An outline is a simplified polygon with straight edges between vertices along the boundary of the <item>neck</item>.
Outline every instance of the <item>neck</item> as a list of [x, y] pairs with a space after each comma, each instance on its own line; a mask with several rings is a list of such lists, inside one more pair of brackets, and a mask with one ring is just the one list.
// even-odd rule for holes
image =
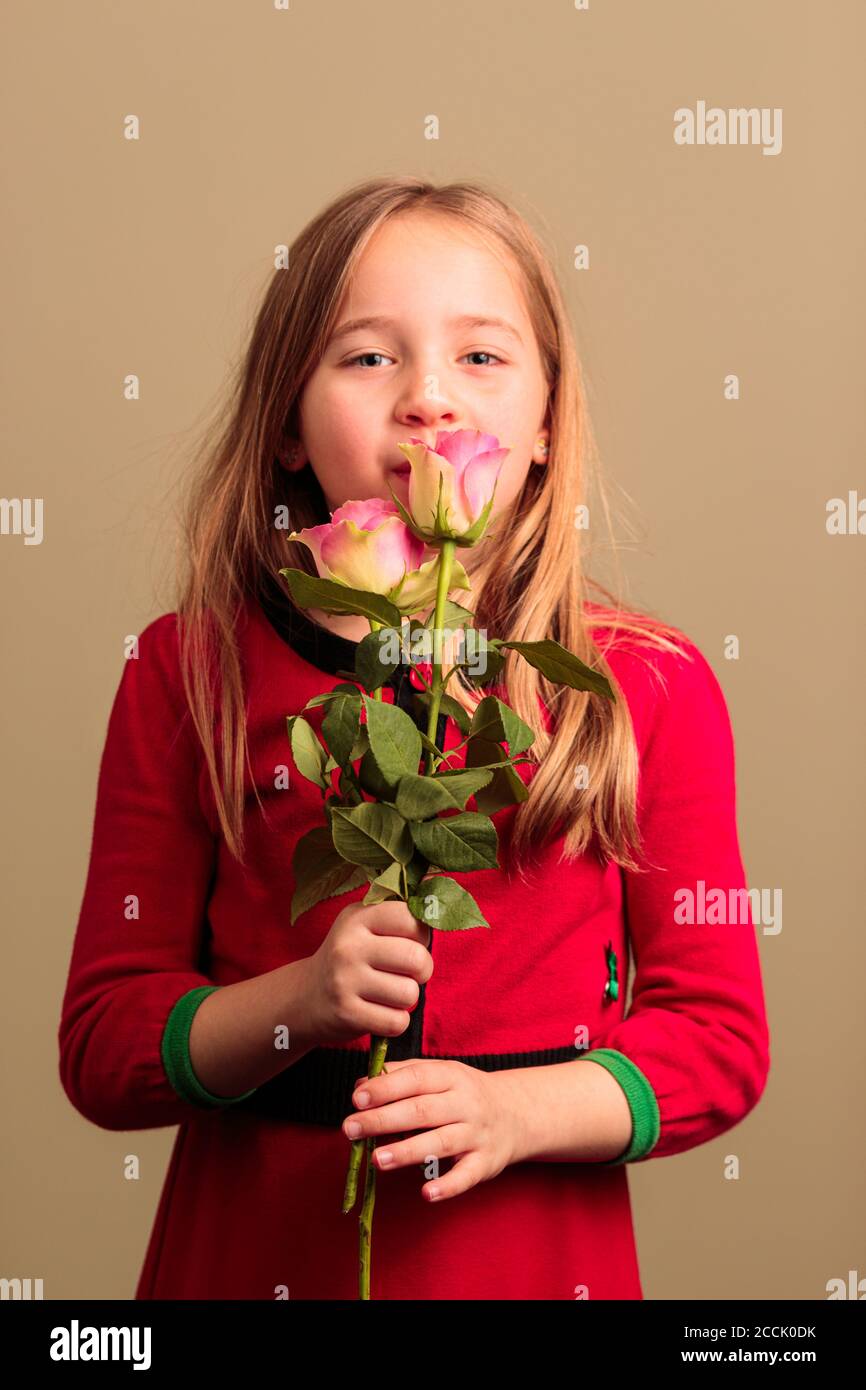
[[339, 636], [359, 643], [370, 631], [370, 625], [367, 619], [359, 615], [336, 615], [325, 613], [322, 609], [311, 608], [307, 610], [309, 616], [314, 622]]

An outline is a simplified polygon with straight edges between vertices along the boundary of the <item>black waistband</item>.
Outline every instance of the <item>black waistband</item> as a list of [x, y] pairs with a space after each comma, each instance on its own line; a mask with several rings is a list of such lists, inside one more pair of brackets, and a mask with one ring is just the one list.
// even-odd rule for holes
[[[352, 1097], [358, 1078], [368, 1073], [370, 1053], [368, 1049], [316, 1048], [260, 1087], [237, 1106], [270, 1118], [335, 1127], [339, 1127], [353, 1111]], [[488, 1072], [517, 1068], [547, 1065], [574, 1060], [582, 1054], [571, 1045], [520, 1053], [459, 1055], [449, 1054], [432, 1060], [453, 1060]], [[391, 1038], [388, 1051], [395, 1061], [406, 1049], [398, 1046], [402, 1038]]]

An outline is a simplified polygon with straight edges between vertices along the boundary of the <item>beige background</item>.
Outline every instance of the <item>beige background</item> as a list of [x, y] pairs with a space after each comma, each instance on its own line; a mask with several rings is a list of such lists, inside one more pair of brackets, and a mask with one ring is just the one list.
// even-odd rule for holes
[[[122, 662], [122, 639], [174, 605], [169, 571], [177, 488], [196, 423], [220, 392], [271, 268], [273, 252], [350, 181], [388, 171], [483, 179], [515, 201], [552, 245], [583, 350], [600, 449], [609, 476], [632, 500], [622, 527], [628, 597], [683, 627], [711, 660], [725, 691], [736, 735], [741, 843], [750, 886], [783, 889], [784, 930], [759, 939], [772, 1031], [772, 1072], [761, 1104], [735, 1131], [683, 1155], [629, 1167], [645, 1297], [824, 1299], [829, 1278], [866, 1275], [863, 1174], [864, 780], [864, 536], [826, 534], [827, 499], [864, 492], [863, 7], [856, 0], [627, 3], [528, 3], [295, 0], [282, 12], [266, 0], [85, 0], [72, 6], [7, 0], [2, 9], [6, 200], [3, 496], [44, 498], [43, 544], [1, 535], [4, 684], [4, 1122], [2, 1276], [43, 1277], [46, 1298], [132, 1297], [175, 1130], [101, 1132], [72, 1110], [58, 1082], [56, 1028], [87, 865], [98, 762]], [[783, 151], [772, 158], [755, 146], [677, 147], [672, 138], [674, 109], [697, 104], [783, 108]], [[123, 377], [140, 373], [142, 399], [123, 400]], [[141, 1156], [141, 1181], [123, 1179], [126, 1154]], [[575, 244], [589, 244], [591, 269], [572, 269]], [[723, 377], [740, 375], [741, 400], [723, 398]], [[121, 136], [127, 114], [141, 117], [141, 140]], [[724, 1157], [739, 1155], [741, 1179], [725, 1181]], [[441, 119], [439, 141], [424, 140], [425, 115]], [[739, 636], [740, 660], [725, 660], [723, 639]]]

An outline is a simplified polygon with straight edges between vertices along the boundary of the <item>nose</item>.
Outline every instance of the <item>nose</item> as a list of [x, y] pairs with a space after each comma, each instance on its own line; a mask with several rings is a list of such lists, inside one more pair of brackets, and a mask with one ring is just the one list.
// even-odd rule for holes
[[423, 372], [419, 370], [407, 376], [402, 386], [395, 410], [395, 416], [400, 423], [415, 429], [456, 429], [463, 415], [463, 411], [442, 374], [432, 370]]

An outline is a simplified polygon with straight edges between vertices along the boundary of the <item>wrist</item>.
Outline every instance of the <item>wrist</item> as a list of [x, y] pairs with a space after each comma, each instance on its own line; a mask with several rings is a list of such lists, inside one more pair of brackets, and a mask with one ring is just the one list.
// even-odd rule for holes
[[587, 1060], [510, 1070], [493, 1074], [502, 1093], [502, 1105], [510, 1116], [511, 1162], [540, 1162], [561, 1161], [614, 1162], [627, 1150], [632, 1129], [631, 1107], [621, 1083], [602, 1065], [585, 1065]]
[[509, 1156], [507, 1161], [509, 1165], [529, 1160], [532, 1156], [536, 1142], [534, 1117], [536, 1109], [531, 1092], [527, 1084], [527, 1074], [532, 1068], [503, 1069], [489, 1073], [489, 1079], [493, 1086], [501, 1112], [509, 1117]]
[[297, 1060], [299, 1056], [320, 1045], [322, 1036], [313, 1005], [315, 996], [311, 976], [312, 957], [304, 957], [281, 967], [283, 982], [282, 1020], [289, 1032], [289, 1054], [292, 1060]]

